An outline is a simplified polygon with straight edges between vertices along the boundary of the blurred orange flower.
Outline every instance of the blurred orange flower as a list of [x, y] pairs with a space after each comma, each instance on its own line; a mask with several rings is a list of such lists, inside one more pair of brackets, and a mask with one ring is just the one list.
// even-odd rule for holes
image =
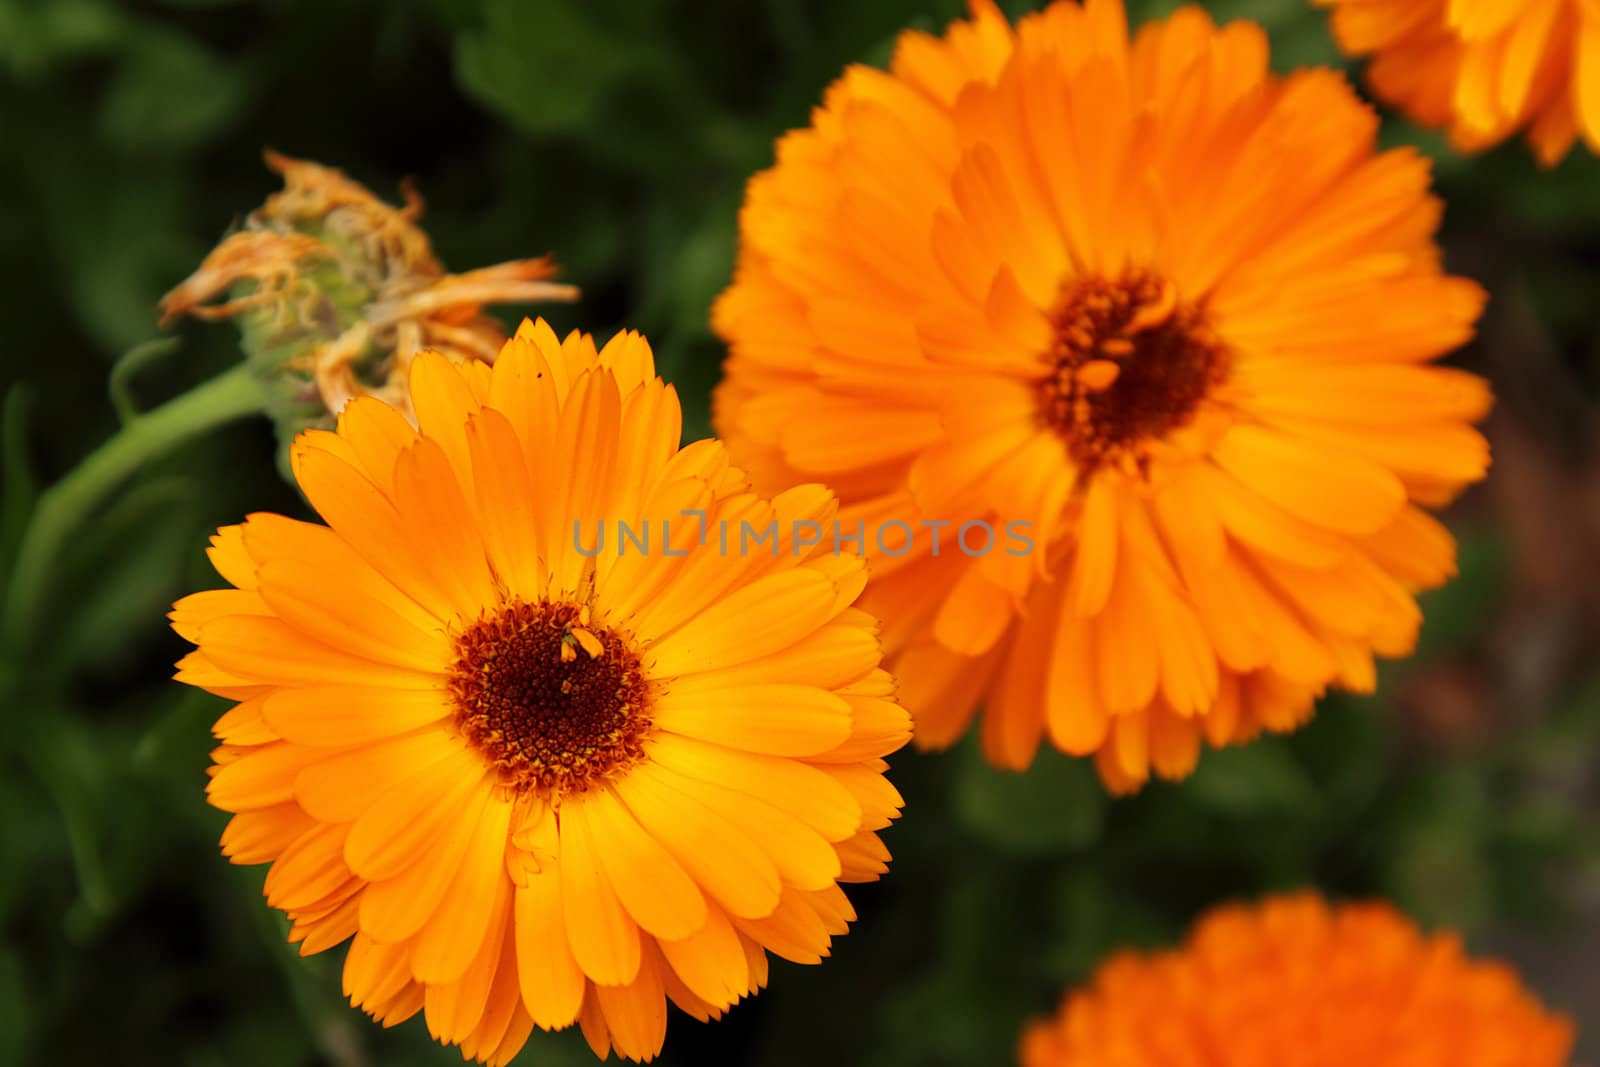
[[[907, 32], [887, 72], [852, 66], [828, 91], [810, 126], [779, 141], [776, 165], [749, 183], [736, 279], [715, 307], [715, 325], [732, 350], [716, 401], [717, 426], [737, 459], [767, 488], [821, 479], [840, 492], [846, 531], [863, 528], [874, 575], [865, 604], [880, 617], [921, 745], [950, 745], [984, 704], [983, 745], [994, 764], [1024, 769], [1045, 734], [1065, 752], [1092, 756], [1113, 790], [1190, 773], [1203, 739], [1220, 746], [1301, 724], [1326, 686], [1373, 687], [1374, 657], [1410, 651], [1421, 619], [1413, 594], [1454, 572], [1453, 538], [1422, 507], [1443, 504], [1486, 471], [1488, 446], [1471, 425], [1491, 404], [1482, 380], [1428, 364], [1470, 338], [1484, 298], [1477, 284], [1442, 274], [1427, 161], [1413, 150], [1377, 151], [1378, 119], [1332, 70], [1271, 74], [1265, 33], [1249, 21], [1217, 28], [1197, 6], [1145, 26], [1130, 43], [1120, 0], [1056, 3], [1012, 28], [990, 2], [974, 0], [973, 16], [939, 37]], [[1034, 551], [989, 550], [981, 532], [959, 543], [964, 523], [1026, 529]], [[885, 526], [915, 524], [912, 547]]]
[[[684, 509], [719, 520], [828, 522], [837, 505], [816, 485], [757, 499], [715, 440], [680, 448], [681, 414], [676, 393], [656, 376], [648, 343], [621, 333], [599, 352], [586, 334], [559, 341], [544, 323], [523, 325], [492, 367], [419, 354], [408, 382], [420, 430], [377, 398], [356, 398], [340, 416], [337, 433], [307, 431], [292, 449], [297, 482], [328, 526], [260, 513], [215, 535], [210, 557], [231, 588], [193, 594], [174, 605], [173, 627], [198, 647], [180, 662], [177, 679], [239, 702], [219, 720], [209, 801], [233, 815], [221, 843], [235, 864], [271, 863], [264, 892], [294, 922], [290, 937], [309, 955], [353, 938], [344, 967], [345, 993], [388, 1026], [424, 1010], [430, 1032], [484, 1063], [506, 1063], [534, 1027], [580, 1026], [595, 1052], [649, 1061], [664, 1043], [667, 1001], [705, 1021], [767, 984], [767, 952], [815, 964], [855, 916], [838, 883], [876, 880], [889, 858], [877, 835], [901, 807], [883, 761], [911, 732], [880, 659], [874, 620], [851, 606], [866, 582], [863, 561], [818, 550], [769, 556], [722, 553]], [[615, 520], [659, 538], [649, 551], [593, 544], [595, 524]]]
[[1437, 1067], [1563, 1067], [1574, 1043], [1572, 1022], [1547, 1011], [1526, 992], [1509, 966], [1468, 959], [1454, 934], [1427, 935], [1385, 902], [1331, 906], [1310, 893], [1270, 900], [1258, 906], [1229, 905], [1202, 917], [1182, 949], [1147, 955], [1124, 953], [1103, 964], [1086, 987], [1068, 993], [1056, 1017], [1030, 1025], [1021, 1040], [1021, 1067]]
[[1600, 151], [1600, 5], [1591, 0], [1312, 0], [1319, 6], [1332, 8], [1333, 33], [1347, 55], [1374, 57], [1367, 74], [1374, 91], [1424, 125], [1448, 128], [1457, 148], [1475, 152], [1524, 131], [1539, 160], [1548, 167], [1562, 160], [1581, 133], [1592, 151]]

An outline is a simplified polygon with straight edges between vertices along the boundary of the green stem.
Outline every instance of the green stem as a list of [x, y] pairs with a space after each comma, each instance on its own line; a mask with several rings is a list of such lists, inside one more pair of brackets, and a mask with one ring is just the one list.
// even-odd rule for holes
[[4, 628], [9, 646], [17, 649], [36, 617], [38, 606], [47, 586], [54, 556], [75, 529], [107, 495], [121, 486], [141, 465], [189, 439], [225, 423], [263, 410], [263, 390], [246, 365], [242, 364], [133, 419], [41, 496], [20, 544], [5, 605]]

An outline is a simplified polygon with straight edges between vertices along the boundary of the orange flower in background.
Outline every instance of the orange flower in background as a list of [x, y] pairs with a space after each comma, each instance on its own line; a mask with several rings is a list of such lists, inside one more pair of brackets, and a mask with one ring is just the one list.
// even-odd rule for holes
[[1559, 163], [1581, 134], [1591, 150], [1600, 151], [1600, 5], [1591, 0], [1312, 0], [1319, 6], [1332, 8], [1332, 29], [1341, 47], [1350, 56], [1373, 56], [1367, 75], [1374, 92], [1424, 125], [1448, 128], [1455, 145], [1463, 151], [1482, 150], [1522, 131], [1543, 165]]
[[1258, 906], [1228, 905], [1202, 917], [1181, 950], [1145, 955], [1126, 953], [1104, 963], [1086, 987], [1068, 993], [1056, 1017], [1030, 1025], [1021, 1040], [1021, 1067], [1506, 1067], [1560, 1067], [1567, 1063], [1575, 1037], [1571, 1021], [1548, 1012], [1522, 988], [1514, 971], [1503, 964], [1470, 960], [1454, 934], [1426, 935], [1386, 902], [1331, 906], [1310, 893], [1272, 899]]
[[[620, 334], [598, 352], [585, 334], [558, 341], [544, 322], [523, 325], [492, 366], [419, 355], [408, 383], [420, 429], [373, 397], [353, 400], [333, 432], [307, 431], [292, 450], [297, 482], [328, 526], [260, 513], [215, 535], [210, 557], [232, 588], [192, 594], [173, 607], [174, 628], [199, 647], [180, 662], [177, 678], [240, 703], [218, 721], [210, 802], [234, 814], [221, 843], [236, 864], [272, 863], [264, 893], [293, 920], [291, 938], [312, 954], [352, 938], [343, 973], [349, 999], [389, 1025], [423, 1010], [430, 1032], [482, 1062], [506, 1063], [534, 1027], [580, 1025], [594, 1051], [649, 1061], [663, 1046], [667, 1000], [704, 1021], [767, 983], [767, 953], [817, 963], [855, 915], [838, 883], [876, 880], [889, 859], [877, 836], [901, 806], [883, 762], [911, 733], [880, 660], [875, 621], [852, 606], [866, 579], [863, 561], [818, 549], [755, 554], [725, 553], [700, 522], [829, 522], [837, 504], [816, 485], [760, 499], [714, 440], [679, 448], [681, 413], [676, 393], [655, 376], [650, 346], [635, 333]], [[593, 540], [613, 520], [648, 540]]]
[[[983, 746], [997, 766], [1026, 768], [1044, 735], [1069, 754], [1094, 755], [1103, 779], [1118, 792], [1193, 769], [1203, 739], [1218, 747], [1303, 723], [1326, 686], [1372, 689], [1375, 656], [1408, 653], [1421, 620], [1412, 593], [1453, 573], [1453, 539], [1423, 508], [1443, 504], [1487, 469], [1487, 443], [1470, 425], [1491, 403], [1483, 381], [1428, 364], [1470, 338], [1484, 298], [1475, 283], [1442, 274], [1427, 161], [1413, 150], [1376, 151], [1378, 120], [1334, 71], [1270, 74], [1266, 35], [1252, 22], [1218, 28], [1195, 6], [1144, 27], [1130, 44], [1120, 2], [1058, 3], [1012, 28], [990, 3], [940, 37], [906, 33], [887, 72], [852, 66], [829, 90], [810, 127], [780, 140], [777, 165], [749, 183], [735, 282], [715, 306], [715, 326], [732, 348], [715, 415], [733, 455], [767, 488], [823, 480], [839, 491], [846, 533], [863, 531], [874, 577], [864, 604], [879, 617], [922, 746], [950, 745], [984, 704]], [[1027, 535], [991, 544], [976, 523]]]

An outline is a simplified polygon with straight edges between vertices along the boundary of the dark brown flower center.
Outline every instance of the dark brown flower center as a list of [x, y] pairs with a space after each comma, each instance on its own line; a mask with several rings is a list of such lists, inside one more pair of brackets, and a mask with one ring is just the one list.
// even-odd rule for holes
[[1096, 277], [1073, 278], [1063, 283], [1052, 319], [1056, 336], [1050, 354], [1054, 369], [1040, 385], [1041, 417], [1065, 440], [1074, 459], [1087, 470], [1125, 458], [1144, 464], [1143, 444], [1162, 437], [1188, 423], [1209, 391], [1225, 376], [1229, 360], [1227, 350], [1209, 328], [1203, 306], [1181, 304], [1171, 283], [1145, 271], [1129, 271], [1114, 281]]
[[571, 603], [512, 601], [494, 614], [479, 619], [456, 638], [457, 659], [448, 678], [459, 730], [512, 787], [524, 792], [536, 790], [551, 799], [582, 791], [642, 756], [642, 743], [649, 727], [649, 690], [637, 655], [617, 632], [590, 624], [587, 609]]

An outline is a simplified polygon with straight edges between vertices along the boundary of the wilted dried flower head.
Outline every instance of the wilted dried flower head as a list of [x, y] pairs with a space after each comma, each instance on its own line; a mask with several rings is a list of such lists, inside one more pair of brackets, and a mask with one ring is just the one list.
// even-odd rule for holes
[[402, 183], [403, 208], [393, 207], [336, 169], [267, 150], [264, 160], [285, 179], [285, 189], [271, 196], [209, 254], [196, 272], [161, 299], [163, 326], [185, 315], [208, 319], [238, 318], [246, 352], [262, 377], [273, 385], [268, 406], [285, 439], [307, 426], [327, 426], [352, 397], [374, 394], [410, 414], [405, 385], [412, 357], [426, 347], [457, 361], [492, 361], [507, 338], [501, 325], [482, 310], [487, 304], [576, 300], [577, 288], [550, 282], [558, 270], [550, 257], [516, 260], [459, 274], [447, 274], [419, 225], [424, 202], [410, 182]]

